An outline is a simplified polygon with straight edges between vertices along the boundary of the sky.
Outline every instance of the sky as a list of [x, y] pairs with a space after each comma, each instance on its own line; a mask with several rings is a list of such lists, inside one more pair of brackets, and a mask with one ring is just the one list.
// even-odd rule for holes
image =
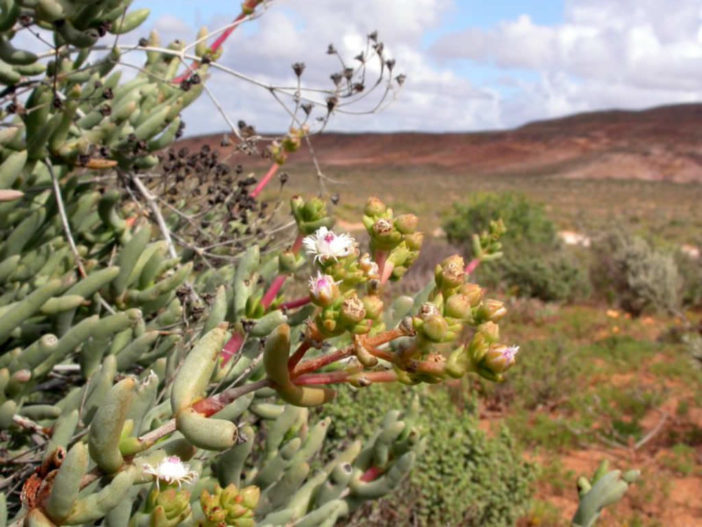
[[[290, 64], [304, 61], [306, 68], [302, 76], [303, 96], [323, 103], [322, 89], [332, 89], [331, 74], [339, 70], [339, 59], [325, 52], [331, 42], [348, 64], [364, 48], [367, 35], [376, 29], [384, 46], [384, 56], [395, 60], [393, 75], [404, 74], [407, 78], [400, 89], [392, 82], [391, 104], [371, 113], [385, 89], [376, 90], [332, 116], [325, 129], [337, 131], [470, 131], [513, 128], [531, 121], [602, 109], [639, 109], [673, 103], [702, 102], [702, 0], [506, 0], [491, 2], [480, 0], [274, 0], [267, 3], [261, 17], [240, 27], [227, 42], [219, 63], [266, 85], [295, 86], [296, 79]], [[237, 16], [239, 2], [228, 0], [134, 0], [132, 8], [149, 7], [153, 12], [137, 36], [155, 28], [166, 42], [176, 38], [191, 42], [200, 26], [218, 29]], [[292, 121], [289, 113], [265, 88], [216, 70], [206, 82], [230, 122], [247, 121], [261, 131], [276, 132], [287, 129]], [[189, 135], [226, 130], [228, 123], [209, 98], [203, 95], [184, 115]], [[368, 62], [368, 79], [379, 73], [377, 61]], [[290, 110], [295, 103], [288, 95], [279, 95]], [[312, 116], [324, 117], [327, 109], [320, 107]]]

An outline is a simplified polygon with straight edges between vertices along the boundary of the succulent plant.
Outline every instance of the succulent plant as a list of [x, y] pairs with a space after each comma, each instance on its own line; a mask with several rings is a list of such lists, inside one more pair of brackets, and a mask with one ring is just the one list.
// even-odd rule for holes
[[[149, 10], [127, 11], [130, 0], [8, 0], [0, 16], [0, 75], [13, 102], [3, 112], [4, 127], [0, 133], [0, 468], [0, 525], [155, 525], [331, 525], [367, 501], [389, 494], [409, 471], [424, 445], [413, 422], [417, 407], [387, 413], [374, 437], [342, 447], [333, 459], [322, 464], [316, 457], [325, 440], [329, 420], [311, 422], [308, 409], [334, 398], [332, 384], [347, 383], [360, 388], [377, 382], [434, 383], [473, 372], [497, 381], [513, 363], [517, 348], [499, 345], [497, 324], [505, 306], [483, 298], [482, 290], [471, 282], [459, 256], [437, 265], [435, 281], [413, 299], [404, 299], [386, 311], [382, 294], [386, 281], [400, 279], [416, 258], [423, 242], [416, 216], [397, 215], [379, 200], [371, 198], [363, 216], [371, 238], [371, 254], [360, 255], [353, 238], [330, 231], [333, 221], [322, 198], [291, 200], [298, 237], [287, 251], [263, 251], [253, 236], [228, 251], [219, 264], [202, 266], [204, 251], [186, 242], [179, 251], [172, 239], [196, 212], [219, 239], [252, 220], [256, 199], [287, 155], [296, 150], [307, 132], [303, 127], [291, 131], [271, 152], [275, 165], [260, 182], [244, 180], [236, 196], [236, 217], [207, 209], [161, 212], [155, 193], [138, 175], [164, 161], [171, 175], [179, 170], [180, 153], [155, 156], [179, 135], [181, 110], [197, 99], [222, 39], [207, 47], [207, 33], [199, 34], [194, 63], [181, 74], [182, 42], [162, 47], [155, 32], [139, 43], [147, 58], [136, 77], [122, 82], [118, 46], [94, 60], [102, 35], [127, 33], [143, 23]], [[30, 25], [51, 32], [56, 48], [45, 58], [12, 46], [17, 31]], [[285, 299], [284, 282], [307, 269], [310, 291], [302, 299]], [[501, 229], [498, 223], [478, 241], [485, 261], [498, 254]], [[238, 21], [254, 13], [261, 1], [246, 0]], [[116, 189], [99, 178], [106, 169]], [[207, 151], [200, 163], [217, 166]], [[301, 253], [303, 245], [312, 258], [307, 262]], [[326, 103], [330, 113], [339, 100]]]

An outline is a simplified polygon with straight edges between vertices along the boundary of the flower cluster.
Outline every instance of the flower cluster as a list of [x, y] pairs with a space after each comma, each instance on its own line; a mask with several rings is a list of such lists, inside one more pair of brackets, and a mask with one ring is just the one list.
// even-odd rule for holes
[[[363, 221], [369, 235], [370, 252], [361, 254], [358, 243], [350, 235], [333, 232], [321, 199], [306, 201], [296, 196], [292, 205], [300, 234], [296, 246], [304, 249], [313, 267], [313, 274], [308, 280], [308, 301], [313, 304], [304, 338], [296, 351], [291, 354], [290, 331], [281, 329], [271, 341], [277, 357], [288, 357], [287, 368], [279, 368], [279, 359], [266, 361], [269, 377], [285, 399], [294, 404], [311, 405], [320, 404], [333, 396], [333, 391], [314, 387], [343, 382], [366, 387], [374, 382], [431, 383], [464, 376], [470, 371], [497, 382], [515, 362], [519, 347], [500, 344], [498, 322], [507, 312], [500, 300], [486, 299], [482, 288], [468, 279], [477, 262], [467, 265], [459, 255], [453, 255], [437, 265], [433, 282], [411, 302], [398, 309], [393, 305], [394, 317], [384, 314], [383, 288], [388, 281], [400, 279], [416, 259], [423, 241], [416, 216], [409, 214], [396, 215], [379, 198], [370, 198], [364, 209]], [[497, 257], [500, 248], [499, 239], [505, 228], [497, 221], [475, 239], [480, 246], [480, 261]], [[300, 362], [309, 349], [322, 346], [323, 341], [333, 352]], [[294, 250], [285, 256], [286, 268], [292, 269], [296, 257]], [[295, 301], [283, 304], [292, 310], [305, 302]], [[328, 372], [324, 367], [337, 362], [335, 368]]]

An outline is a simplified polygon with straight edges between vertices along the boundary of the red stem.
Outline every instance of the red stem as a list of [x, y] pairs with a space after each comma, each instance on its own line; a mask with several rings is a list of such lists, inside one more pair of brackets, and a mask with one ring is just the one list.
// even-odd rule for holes
[[222, 350], [220, 354], [222, 361], [223, 366], [234, 356], [238, 353], [242, 345], [244, 340], [244, 336], [238, 333], [234, 333], [230, 339], [225, 345]]
[[[261, 300], [262, 305], [266, 309], [268, 309], [278, 294], [284, 283], [288, 275], [278, 275], [273, 281]], [[297, 254], [301, 248], [304, 236], [302, 233], [299, 232], [291, 248], [292, 254]], [[295, 305], [287, 306], [289, 308], [300, 307]], [[304, 305], [306, 302], [299, 305]]]
[[474, 258], [476, 259], [471, 260], [467, 266], [466, 265], [465, 272], [468, 276], [469, 275], [478, 267], [481, 261], [479, 258]]
[[314, 358], [306, 361], [301, 364], [292, 372], [291, 376], [295, 378], [303, 374], [315, 371], [327, 365], [348, 357], [353, 354], [353, 350], [351, 348], [343, 350], [338, 350], [332, 353], [319, 357]]
[[395, 355], [389, 352], [375, 348], [376, 347], [366, 345], [364, 348], [375, 357], [385, 360], [389, 362], [393, 363], [398, 359]]
[[361, 477], [361, 481], [365, 482], [369, 482], [373, 481], [379, 477], [383, 472], [379, 467], [374, 467], [369, 468]]
[[262, 388], [271, 386], [271, 381], [267, 379], [262, 380], [236, 387], [207, 398], [202, 399], [193, 404], [192, 407], [195, 411], [207, 417], [216, 413], [239, 397]]
[[268, 309], [275, 299], [287, 279], [287, 275], [281, 274], [276, 277], [272, 282], [270, 286], [262, 298], [261, 303], [264, 309]]
[[293, 381], [295, 385], [313, 385], [334, 384], [348, 382], [351, 377], [362, 378], [372, 383], [378, 383], [393, 382], [397, 381], [397, 374], [392, 370], [385, 370], [381, 371], [373, 371], [369, 372], [357, 371], [337, 371], [321, 373], [314, 373], [298, 376]]
[[299, 252], [302, 246], [303, 240], [305, 236], [303, 233], [298, 233], [298, 234], [291, 248], [291, 252], [292, 252], [297, 255]]
[[292, 372], [304, 356], [307, 351], [312, 347], [312, 342], [314, 342], [307, 337], [299, 346], [293, 355], [289, 357], [288, 364], [288, 368], [289, 372]]
[[367, 347], [377, 347], [396, 339], [408, 335], [404, 331], [398, 328], [395, 328], [364, 339], [363, 344]]
[[250, 195], [252, 198], [256, 198], [264, 189], [267, 184], [268, 184], [275, 174], [280, 166], [278, 163], [274, 163], [269, 169], [263, 178], [253, 190]]
[[307, 297], [303, 297], [290, 301], [281, 304], [280, 307], [282, 309], [294, 309], [305, 305], [311, 302], [311, 299], [308, 295]]

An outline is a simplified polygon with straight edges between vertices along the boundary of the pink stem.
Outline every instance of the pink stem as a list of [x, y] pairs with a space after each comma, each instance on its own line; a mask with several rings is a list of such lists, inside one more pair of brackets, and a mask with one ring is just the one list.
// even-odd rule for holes
[[294, 384], [302, 386], [307, 385], [312, 385], [333, 384], [345, 382], [349, 378], [349, 373], [345, 371], [333, 371], [335, 372], [319, 373], [315, 373], [304, 375], [297, 377], [293, 380]]
[[282, 303], [280, 306], [281, 309], [293, 309], [304, 306], [311, 302], [311, 299], [308, 295], [307, 297], [303, 297], [290, 301]]
[[268, 309], [275, 299], [287, 279], [287, 275], [278, 275], [272, 282], [270, 286], [262, 298], [261, 303], [264, 309]]
[[392, 262], [385, 260], [385, 264], [382, 268], [380, 280], [381, 284], [385, 284], [389, 279], [391, 275], [394, 268], [394, 264]]
[[288, 360], [288, 368], [289, 372], [292, 372], [304, 356], [307, 351], [312, 347], [312, 341], [308, 338], [301, 343], [295, 352]]
[[465, 273], [469, 275], [470, 274], [478, 267], [481, 261], [479, 258], [474, 258], [476, 259], [471, 260], [465, 269]]
[[373, 258], [378, 267], [380, 275], [382, 276], [388, 255], [387, 251], [374, 251]]
[[393, 382], [397, 381], [397, 375], [395, 371], [391, 370], [379, 371], [363, 372], [355, 371], [351, 372], [347, 371], [337, 371], [321, 373], [313, 373], [299, 376], [293, 379], [293, 383], [297, 385], [312, 385], [333, 384], [347, 382], [351, 376], [356, 376], [361, 377], [373, 383], [378, 383]]
[[238, 333], [234, 333], [230, 339], [225, 345], [222, 350], [220, 354], [222, 361], [222, 365], [226, 365], [227, 362], [234, 356], [235, 356], [240, 349], [242, 345], [244, 340], [244, 336]]
[[250, 196], [253, 198], [255, 198], [263, 191], [265, 187], [270, 181], [277, 171], [280, 166], [278, 163], [274, 163], [269, 169], [263, 178], [251, 193]]
[[352, 347], [344, 350], [338, 350], [330, 354], [308, 360], [299, 365], [299, 366], [292, 374], [293, 378], [309, 372], [315, 371], [327, 365], [345, 358], [351, 356], [353, 353]]
[[[287, 275], [278, 275], [273, 281], [263, 297], [261, 303], [264, 308], [268, 309], [278, 294], [280, 290], [286, 281]], [[298, 233], [296, 239], [291, 248], [292, 254], [297, 254], [301, 248], [304, 236], [302, 233]], [[289, 308], [300, 307], [295, 305], [287, 306]], [[306, 304], [306, 301], [299, 306]]]
[[361, 481], [366, 482], [370, 482], [375, 480], [384, 472], [378, 467], [373, 466], [368, 469], [361, 477]]
[[292, 253], [297, 255], [301, 249], [304, 238], [305, 237], [303, 233], [298, 233], [298, 234], [291, 248]]

